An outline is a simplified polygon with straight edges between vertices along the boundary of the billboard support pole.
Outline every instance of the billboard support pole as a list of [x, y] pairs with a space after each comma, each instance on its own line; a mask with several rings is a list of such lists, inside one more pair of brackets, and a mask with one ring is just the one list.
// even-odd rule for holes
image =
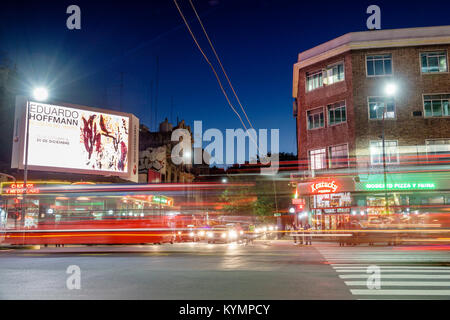
[[26, 201], [27, 189], [28, 167], [28, 160], [29, 138], [29, 103], [27, 100], [26, 107], [26, 132], [25, 145], [26, 143], [24, 162], [24, 180], [23, 178], [24, 183], [23, 200], [21, 214], [21, 224], [24, 228], [25, 224], [25, 211]]

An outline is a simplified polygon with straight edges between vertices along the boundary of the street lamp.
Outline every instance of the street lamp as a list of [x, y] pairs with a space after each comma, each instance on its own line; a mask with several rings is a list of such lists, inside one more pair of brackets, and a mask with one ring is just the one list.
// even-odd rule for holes
[[[386, 163], [385, 140], [385, 116], [387, 112], [386, 104], [385, 100], [382, 107], [382, 149], [383, 167], [384, 179], [385, 201], [385, 206], [386, 214], [389, 214], [388, 198], [387, 191], [387, 180]], [[391, 82], [386, 84], [384, 88], [384, 92], [387, 97], [394, 97], [397, 91], [397, 86], [395, 83]]]
[[33, 97], [38, 101], [44, 101], [48, 99], [48, 90], [44, 87], [38, 87], [33, 90]]
[[396, 94], [397, 90], [397, 85], [394, 83], [387, 83], [385, 87], [385, 94], [388, 96], [394, 96]]
[[[26, 134], [25, 141], [26, 149], [25, 147], [24, 168], [24, 172], [23, 181], [24, 185], [23, 198], [22, 211], [21, 209], [22, 224], [24, 224], [25, 216], [26, 197], [27, 191], [28, 166], [28, 161], [29, 139], [29, 101], [27, 101], [26, 106], [26, 115], [25, 113], [26, 121]], [[43, 101], [47, 100], [49, 95], [47, 88], [43, 87], [36, 87], [33, 91], [33, 97], [38, 101]]]

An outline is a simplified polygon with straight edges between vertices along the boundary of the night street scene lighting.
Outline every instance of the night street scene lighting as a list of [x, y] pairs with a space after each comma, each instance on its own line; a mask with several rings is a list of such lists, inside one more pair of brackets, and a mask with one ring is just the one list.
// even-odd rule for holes
[[[5, 1], [0, 11], [0, 302], [5, 312], [29, 311], [47, 317], [54, 308], [27, 303], [36, 300], [114, 300], [114, 306], [96, 304], [96, 308], [72, 308], [91, 318], [111, 310], [154, 317], [156, 311], [165, 319], [289, 319], [312, 316], [325, 318], [373, 316], [384, 317], [394, 309], [404, 319], [420, 305], [399, 304], [398, 300], [450, 301], [450, 2], [435, 0], [417, 6], [408, 1], [361, 2], [262, 0], [79, 1], [71, 4], [58, 1]], [[433, 315], [440, 311], [438, 303], [419, 307]], [[6, 300], [18, 300], [25, 306], [6, 305]], [[137, 304], [124, 305], [126, 300], [140, 300]], [[383, 307], [394, 302], [395, 308]]]
[[38, 87], [33, 90], [33, 97], [38, 101], [43, 101], [47, 100], [48, 96], [48, 90], [44, 87]]

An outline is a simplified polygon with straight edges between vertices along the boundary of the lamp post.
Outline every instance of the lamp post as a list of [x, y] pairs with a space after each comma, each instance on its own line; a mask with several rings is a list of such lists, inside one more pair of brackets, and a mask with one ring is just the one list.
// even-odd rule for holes
[[[389, 214], [388, 196], [387, 191], [387, 179], [386, 162], [385, 141], [385, 116], [387, 111], [386, 104], [386, 100], [383, 104], [382, 117], [382, 151], [383, 167], [384, 179], [385, 201], [385, 206], [386, 214], [390, 215]], [[397, 90], [397, 88], [396, 84], [392, 83], [387, 83], [384, 89], [386, 96], [390, 97], [394, 96]]]
[[[23, 182], [24, 186], [23, 191], [23, 200], [21, 212], [21, 223], [23, 227], [25, 224], [25, 213], [26, 199], [27, 191], [28, 169], [28, 160], [29, 138], [29, 100], [26, 103], [26, 115], [25, 113], [26, 125], [25, 149], [24, 164], [24, 173]], [[48, 96], [48, 90], [44, 87], [38, 87], [33, 90], [33, 96], [35, 100], [39, 101], [43, 101], [47, 100]]]

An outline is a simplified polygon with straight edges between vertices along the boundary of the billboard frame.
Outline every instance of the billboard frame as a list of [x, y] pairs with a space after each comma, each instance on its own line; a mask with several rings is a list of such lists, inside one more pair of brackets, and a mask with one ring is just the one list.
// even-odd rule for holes
[[111, 171], [83, 169], [62, 167], [42, 166], [38, 166], [28, 163], [28, 170], [37, 171], [43, 171], [60, 172], [78, 174], [96, 175], [116, 177], [138, 183], [139, 144], [139, 119], [131, 113], [127, 113], [111, 110], [85, 106], [63, 102], [51, 101], [39, 102], [24, 96], [17, 96], [16, 100], [14, 122], [13, 145], [12, 151], [11, 168], [25, 170], [25, 160], [27, 121], [26, 113], [30, 102], [46, 104], [85, 111], [101, 113], [128, 118], [128, 168], [126, 172], [117, 172]]

